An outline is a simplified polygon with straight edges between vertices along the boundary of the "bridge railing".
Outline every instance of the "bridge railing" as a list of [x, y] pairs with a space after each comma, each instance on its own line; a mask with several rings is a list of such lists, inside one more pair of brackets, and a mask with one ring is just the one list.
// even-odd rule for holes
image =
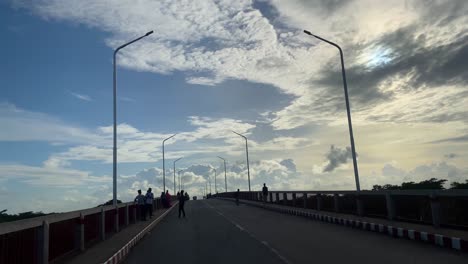
[[[423, 224], [430, 224], [436, 227], [442, 226], [451, 228], [468, 229], [468, 190], [394, 190], [390, 191], [276, 191], [270, 191], [265, 202], [288, 206], [305, 208], [314, 210], [350, 214], [369, 217], [386, 218], [389, 220], [413, 222]], [[240, 199], [258, 201], [262, 201], [263, 197], [261, 192], [240, 192]], [[228, 192], [226, 193], [220, 193], [214, 196], [234, 198], [236, 192]]]
[[[54, 214], [11, 222], [0, 223], [0, 263], [13, 263], [42, 264], [57, 260], [75, 252], [83, 251], [85, 249], [100, 241], [107, 239], [127, 226], [136, 223], [139, 219], [138, 215], [140, 215], [139, 208], [132, 202], [117, 204], [119, 205], [115, 206], [110, 205], [63, 213]], [[156, 198], [153, 204], [153, 209], [157, 210], [163, 207], [160, 198]]]

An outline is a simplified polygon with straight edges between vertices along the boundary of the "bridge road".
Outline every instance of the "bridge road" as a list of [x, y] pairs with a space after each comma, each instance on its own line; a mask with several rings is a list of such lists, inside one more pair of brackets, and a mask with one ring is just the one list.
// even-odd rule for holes
[[468, 255], [447, 249], [438, 248], [432, 245], [392, 238], [385, 235], [350, 228], [277, 213], [244, 205], [237, 206], [232, 202], [216, 200], [203, 200], [199, 201], [190, 201], [186, 206], [187, 218], [178, 220], [177, 210], [173, 210], [152, 232], [131, 251], [125, 263], [161, 263], [178, 262], [186, 264], [193, 263], [284, 263], [377, 263], [468, 263]]

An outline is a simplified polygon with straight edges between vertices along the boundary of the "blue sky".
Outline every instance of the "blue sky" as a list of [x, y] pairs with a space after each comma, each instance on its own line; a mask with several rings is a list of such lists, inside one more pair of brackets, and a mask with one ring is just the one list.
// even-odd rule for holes
[[[467, 56], [466, 34], [468, 5], [463, 1], [441, 1], [426, 5], [421, 1], [389, 1], [381, 4], [371, 1], [246, 1], [196, 2], [122, 1], [118, 4], [89, 1], [37, 1], [15, 0], [0, 3], [0, 32], [3, 37], [0, 43], [0, 119], [4, 125], [0, 135], [0, 200], [11, 213], [27, 210], [63, 211], [93, 206], [111, 198], [112, 53], [114, 48], [153, 29], [154, 34], [122, 50], [118, 58], [119, 199], [130, 200], [138, 188], [153, 187], [158, 193], [162, 185], [161, 140], [174, 133], [180, 134], [167, 143], [167, 174], [172, 176], [172, 161], [178, 157], [185, 157], [176, 164], [183, 172], [188, 191], [199, 195], [214, 167], [221, 171], [218, 155], [228, 158], [229, 189], [247, 189], [243, 141], [228, 130], [235, 130], [249, 136], [253, 188], [259, 188], [264, 181], [273, 189], [354, 189], [349, 150], [349, 140], [336, 50], [301, 33], [304, 27], [341, 44], [345, 54], [362, 186], [369, 189], [373, 185], [438, 177], [460, 182], [468, 177], [467, 157], [468, 111], [466, 67], [457, 60]], [[8, 197], [17, 192], [26, 192], [31, 195], [13, 203]]]

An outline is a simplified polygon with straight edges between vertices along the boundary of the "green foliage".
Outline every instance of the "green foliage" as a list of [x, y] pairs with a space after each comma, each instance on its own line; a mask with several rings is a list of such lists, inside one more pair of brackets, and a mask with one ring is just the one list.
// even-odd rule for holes
[[[374, 185], [372, 189], [373, 191], [390, 190], [420, 190], [422, 189], [441, 190], [445, 189], [444, 184], [448, 181], [444, 179], [430, 178], [432, 179], [422, 181], [417, 183], [413, 182], [404, 182], [400, 185], [393, 185], [389, 184], [381, 185]], [[468, 180], [465, 180], [465, 182], [452, 182], [450, 185], [450, 189], [468, 189]]]
[[0, 213], [0, 223], [7, 222], [15, 221], [25, 219], [37, 217], [47, 215], [42, 212], [36, 212], [28, 211], [30, 212], [25, 212], [17, 214], [12, 214], [12, 215], [4, 213]]
[[[413, 182], [404, 182], [400, 185], [395, 185], [387, 184], [382, 186], [380, 185], [374, 185], [372, 190], [376, 191], [383, 190], [419, 190], [423, 189], [426, 190], [430, 189], [435, 190], [442, 190], [444, 189], [444, 185], [447, 180], [443, 179], [431, 178], [432, 179], [422, 181], [417, 183]], [[452, 185], [454, 184], [453, 182]]]
[[466, 180], [465, 183], [463, 183], [455, 182], [451, 183], [451, 189], [468, 189], [468, 180]]

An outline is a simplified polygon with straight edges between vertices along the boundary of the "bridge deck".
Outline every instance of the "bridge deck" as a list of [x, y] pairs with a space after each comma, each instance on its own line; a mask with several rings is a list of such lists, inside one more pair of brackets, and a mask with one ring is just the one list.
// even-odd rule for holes
[[177, 219], [177, 210], [172, 211], [151, 233], [135, 247], [126, 259], [126, 263], [170, 262], [193, 263], [310, 263], [314, 261], [323, 261], [329, 263], [468, 263], [468, 255], [450, 250], [435, 247], [431, 245], [396, 239], [370, 232], [364, 232], [346, 227], [308, 220], [304, 218], [294, 217], [243, 205], [237, 206], [232, 202], [216, 200], [190, 201], [186, 206], [187, 219]]

